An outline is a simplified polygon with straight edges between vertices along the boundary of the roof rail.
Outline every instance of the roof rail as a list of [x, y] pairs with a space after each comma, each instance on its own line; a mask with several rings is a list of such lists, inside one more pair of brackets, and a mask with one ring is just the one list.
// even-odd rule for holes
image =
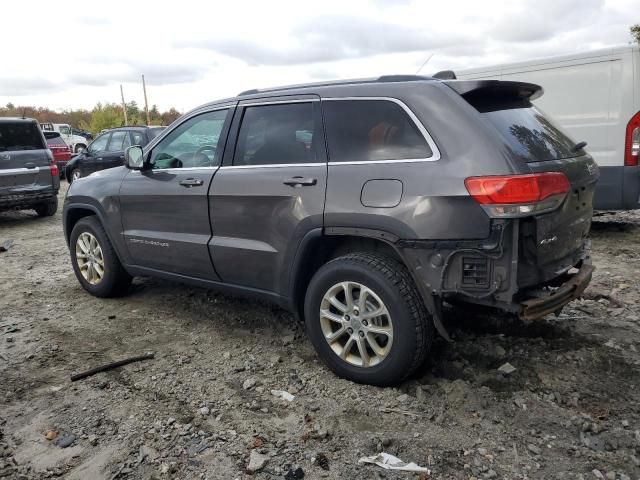
[[376, 80], [379, 82], [401, 82], [412, 81], [427, 80], [431, 80], [431, 77], [416, 75], [408, 75], [385, 75], [381, 76]]
[[301, 88], [338, 86], [358, 84], [382, 82], [400, 82], [424, 80], [431, 80], [431, 77], [415, 75], [386, 75], [376, 78], [352, 79], [339, 80], [301, 84], [261, 89], [252, 89], [244, 91], [238, 94], [238, 96], [252, 95], [254, 94], [276, 92], [296, 89]]

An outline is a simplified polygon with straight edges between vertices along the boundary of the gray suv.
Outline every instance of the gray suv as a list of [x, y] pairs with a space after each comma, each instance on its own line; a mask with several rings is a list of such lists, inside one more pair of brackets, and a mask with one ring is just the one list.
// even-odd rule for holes
[[34, 209], [39, 216], [53, 216], [57, 210], [57, 194], [59, 190], [59, 170], [52, 153], [48, 148], [45, 138], [36, 119], [0, 117], [0, 210], [19, 209]]
[[103, 298], [126, 293], [133, 276], [147, 275], [269, 299], [304, 319], [311, 342], [329, 367], [338, 375], [355, 381], [379, 385], [396, 384], [412, 373], [427, 357], [436, 331], [448, 338], [442, 315], [442, 302], [490, 306], [531, 320], [558, 311], [585, 289], [591, 278], [588, 240], [598, 168], [591, 157], [530, 103], [543, 92], [534, 84], [494, 81], [446, 81], [427, 77], [389, 76], [376, 79], [247, 91], [234, 98], [209, 103], [186, 114], [147, 146], [127, 149], [125, 166], [102, 171], [73, 183], [66, 196], [63, 219], [73, 267], [80, 284], [92, 294]]

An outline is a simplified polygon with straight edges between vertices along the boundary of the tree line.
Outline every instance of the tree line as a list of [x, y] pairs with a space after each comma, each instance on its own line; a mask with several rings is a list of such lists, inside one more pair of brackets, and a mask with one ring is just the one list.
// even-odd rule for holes
[[[99, 103], [91, 110], [82, 109], [74, 110], [65, 110], [58, 112], [45, 107], [21, 106], [10, 103], [0, 108], [0, 116], [24, 117], [33, 118], [40, 122], [65, 123], [91, 132], [96, 134], [105, 129], [124, 126], [124, 112], [122, 106], [114, 103]], [[182, 114], [173, 107], [161, 113], [155, 104], [149, 109], [150, 125], [168, 125]], [[134, 100], [126, 104], [128, 125], [146, 125], [146, 116], [144, 110], [139, 107]]]

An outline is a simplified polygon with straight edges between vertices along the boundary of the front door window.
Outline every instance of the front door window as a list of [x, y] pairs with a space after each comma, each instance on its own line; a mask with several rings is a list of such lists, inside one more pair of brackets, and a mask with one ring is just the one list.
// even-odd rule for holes
[[220, 165], [222, 151], [217, 148], [219, 139], [228, 113], [228, 109], [208, 112], [198, 115], [187, 120], [181, 125], [176, 128], [154, 147], [150, 161], [154, 169], [204, 167], [210, 167]]

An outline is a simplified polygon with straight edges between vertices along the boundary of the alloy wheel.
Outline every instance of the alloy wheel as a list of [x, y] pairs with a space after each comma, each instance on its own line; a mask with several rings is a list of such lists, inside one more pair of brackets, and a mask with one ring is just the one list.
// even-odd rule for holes
[[103, 279], [105, 272], [104, 259], [102, 249], [96, 237], [92, 234], [88, 232], [82, 232], [79, 236], [76, 242], [76, 246], [75, 251], [78, 267], [84, 279], [89, 283], [96, 286]]
[[382, 362], [389, 354], [393, 340], [393, 326], [391, 317], [387, 308], [378, 295], [368, 287], [358, 282], [345, 281], [334, 285], [323, 296], [320, 307], [320, 324], [325, 339], [334, 353], [344, 361], [352, 365], [365, 368], [374, 366]]

